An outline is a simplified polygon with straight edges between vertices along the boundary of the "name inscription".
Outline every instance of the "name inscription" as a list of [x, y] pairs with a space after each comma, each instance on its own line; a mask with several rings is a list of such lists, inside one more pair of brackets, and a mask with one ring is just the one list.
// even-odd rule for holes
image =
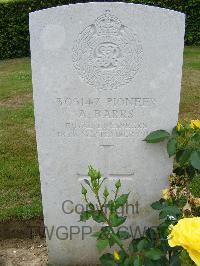
[[58, 137], [69, 138], [76, 138], [80, 137], [87, 138], [133, 138], [138, 135], [142, 137], [146, 135], [148, 131], [148, 126], [146, 122], [138, 120], [137, 116], [140, 111], [143, 114], [151, 109], [156, 107], [157, 103], [156, 98], [127, 97], [122, 98], [108, 97], [95, 98], [77, 97], [56, 97], [56, 104], [59, 110], [65, 114], [66, 112], [66, 119], [62, 128], [57, 133]]

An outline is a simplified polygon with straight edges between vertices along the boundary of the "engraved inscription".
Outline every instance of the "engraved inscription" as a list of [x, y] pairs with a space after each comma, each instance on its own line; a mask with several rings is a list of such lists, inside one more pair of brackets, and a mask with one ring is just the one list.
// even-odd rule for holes
[[84, 29], [79, 35], [74, 44], [72, 55], [72, 58], [74, 66], [80, 76], [84, 81], [98, 89], [104, 90], [111, 89], [115, 89], [130, 82], [138, 71], [141, 65], [143, 54], [142, 46], [136, 34], [129, 30], [129, 28], [122, 24], [121, 21], [107, 10], [104, 14], [97, 18], [95, 22]]
[[66, 118], [63, 122], [64, 127], [56, 133], [58, 136], [64, 138], [133, 138], [137, 137], [144, 138], [148, 133], [148, 121], [139, 119], [137, 117], [138, 113], [143, 115], [148, 113], [157, 106], [157, 101], [155, 98], [127, 97], [122, 98], [108, 97], [72, 97], [56, 97], [55, 102], [60, 111], [62, 110], [63, 114], [66, 114]]

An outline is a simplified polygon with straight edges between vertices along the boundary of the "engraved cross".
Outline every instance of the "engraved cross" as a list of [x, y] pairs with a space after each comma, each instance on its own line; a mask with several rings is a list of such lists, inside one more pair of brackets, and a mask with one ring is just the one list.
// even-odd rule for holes
[[[103, 162], [104, 166], [103, 169], [103, 173], [102, 177], [107, 178], [109, 179], [107, 180], [118, 180], [118, 179], [123, 177], [124, 178], [127, 180], [131, 180], [134, 173], [133, 171], [125, 173], [119, 173], [113, 172], [115, 173], [110, 172], [110, 151], [114, 145], [101, 145], [99, 146], [103, 148]], [[78, 179], [80, 181], [85, 180], [83, 179], [88, 179], [88, 175], [87, 174], [77, 173]]]

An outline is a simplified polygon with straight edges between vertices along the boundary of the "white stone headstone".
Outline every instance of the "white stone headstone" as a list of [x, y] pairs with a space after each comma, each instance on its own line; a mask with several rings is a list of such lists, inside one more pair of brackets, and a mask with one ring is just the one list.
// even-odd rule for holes
[[150, 6], [121, 3], [105, 3], [91, 3], [62, 6], [30, 13], [31, 57], [36, 131], [41, 180], [42, 197], [50, 262], [60, 265], [94, 264], [98, 259], [98, 253], [95, 244], [95, 240], [90, 235], [90, 229], [95, 230], [95, 223], [89, 222], [85, 224], [78, 222], [83, 200], [80, 195], [81, 188], [80, 184], [87, 175], [88, 165], [92, 165], [101, 170], [104, 176], [108, 178], [107, 184], [110, 188], [119, 177], [122, 181], [123, 191], [131, 191], [129, 202], [133, 206], [127, 206], [128, 218], [127, 226], [131, 226], [132, 234], [137, 238], [143, 231], [145, 226], [155, 225], [157, 221], [157, 213], [152, 211], [150, 204], [161, 197], [160, 190], [167, 186], [167, 178], [172, 170], [172, 161], [168, 158], [164, 144], [151, 145], [142, 141], [150, 131], [160, 129], [171, 130], [177, 122], [179, 106], [184, 39], [184, 25], [185, 17], [182, 13]]

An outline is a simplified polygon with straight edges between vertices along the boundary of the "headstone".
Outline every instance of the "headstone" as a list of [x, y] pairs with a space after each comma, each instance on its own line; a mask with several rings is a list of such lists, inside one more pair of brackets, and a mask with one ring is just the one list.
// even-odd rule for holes
[[98, 260], [98, 252], [95, 246], [95, 241], [89, 232], [97, 227], [93, 222], [82, 224], [79, 220], [79, 215], [84, 205], [80, 193], [82, 180], [87, 177], [88, 164], [101, 170], [104, 176], [108, 178], [107, 185], [111, 188], [116, 180], [121, 179], [123, 190], [127, 192], [131, 191], [129, 204], [126, 208], [128, 219], [127, 225], [134, 237], [138, 237], [143, 231], [145, 226], [151, 226], [157, 224], [157, 213], [152, 211], [150, 204], [161, 197], [160, 191], [167, 186], [167, 178], [172, 170], [172, 161], [168, 158], [164, 144], [151, 145], [142, 141], [149, 132], [159, 129], [171, 130], [177, 122], [178, 116], [181, 80], [184, 40], [184, 14], [170, 10], [142, 5], [106, 2], [108, 3], [90, 3], [62, 6], [30, 13], [31, 56], [36, 129], [43, 205], [50, 262], [59, 265], [94, 265]]

